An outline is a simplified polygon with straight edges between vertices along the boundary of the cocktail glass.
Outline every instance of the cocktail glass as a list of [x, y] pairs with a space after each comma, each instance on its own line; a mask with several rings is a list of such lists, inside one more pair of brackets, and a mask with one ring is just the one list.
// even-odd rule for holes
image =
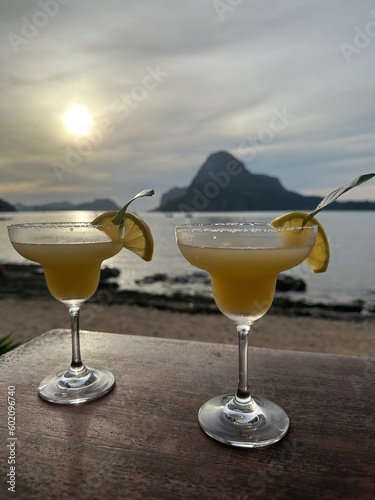
[[109, 392], [115, 386], [115, 377], [109, 370], [89, 368], [84, 365], [81, 357], [79, 327], [79, 318], [80, 306], [95, 293], [100, 279], [100, 270], [102, 262], [118, 253], [122, 247], [122, 236], [119, 229], [115, 229], [83, 222], [61, 222], [57, 223], [40, 223], [18, 224], [8, 226], [9, 238], [16, 251], [25, 258], [41, 264], [44, 270], [46, 282], [50, 293], [69, 308], [72, 338], [72, 360], [69, 369], [47, 377], [42, 381], [38, 389], [39, 395], [44, 399], [50, 402], [64, 404], [77, 404], [98, 398]]
[[263, 397], [251, 396], [248, 383], [248, 335], [252, 324], [267, 312], [273, 301], [278, 274], [299, 264], [308, 256], [316, 240], [317, 226], [306, 226], [302, 228], [289, 228], [275, 229], [267, 223], [246, 223], [188, 224], [175, 227], [176, 240], [182, 255], [194, 266], [209, 272], [215, 301], [221, 312], [236, 324], [239, 344], [239, 371], [237, 394], [222, 395], [209, 400], [200, 408], [198, 416], [200, 426], [211, 437], [225, 444], [247, 448], [266, 446], [278, 441], [287, 433], [289, 426], [289, 419], [283, 408]]

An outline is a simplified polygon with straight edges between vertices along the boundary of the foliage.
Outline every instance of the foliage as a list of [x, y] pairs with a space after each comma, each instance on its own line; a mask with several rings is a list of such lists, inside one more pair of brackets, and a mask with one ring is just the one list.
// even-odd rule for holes
[[21, 343], [19, 342], [14, 342], [10, 340], [11, 335], [7, 335], [5, 336], [0, 338], [0, 356], [4, 354], [21, 345]]
[[312, 218], [326, 206], [333, 202], [343, 194], [353, 188], [369, 180], [375, 176], [375, 173], [370, 173], [368, 174], [364, 174], [354, 179], [350, 182], [344, 186], [335, 190], [325, 197], [319, 204], [313, 212], [312, 212], [303, 220], [302, 225], [303, 226]]

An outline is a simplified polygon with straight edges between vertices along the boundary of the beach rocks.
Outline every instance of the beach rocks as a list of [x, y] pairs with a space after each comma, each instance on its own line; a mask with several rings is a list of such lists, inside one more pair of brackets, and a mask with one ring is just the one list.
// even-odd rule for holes
[[33, 264], [5, 264], [3, 267], [3, 271], [0, 277], [0, 291], [1, 295], [17, 295], [20, 297], [46, 297], [49, 293], [45, 281], [43, 271], [41, 267]]
[[[199, 272], [193, 272], [189, 274], [174, 276], [167, 275], [166, 273], [157, 273], [153, 275], [147, 276], [140, 280], [135, 281], [139, 285], [148, 285], [156, 283], [162, 283], [168, 285], [182, 285], [187, 284], [192, 285], [197, 284], [210, 286], [210, 278], [207, 273]], [[289, 291], [298, 292], [302, 292], [306, 290], [306, 283], [301, 279], [286, 275], [280, 275], [277, 280], [276, 290], [282, 292]]]
[[[45, 281], [44, 272], [41, 266], [32, 264], [3, 264], [0, 276], [0, 295], [4, 296], [15, 295], [22, 298], [34, 298], [51, 296]], [[118, 284], [111, 279], [118, 277], [120, 273], [119, 269], [109, 268], [103, 268], [101, 272], [101, 277], [98, 289], [106, 288], [110, 286], [112, 291], [118, 289]]]
[[306, 291], [306, 284], [303, 280], [299, 278], [295, 278], [289, 275], [279, 275], [277, 281], [276, 287], [276, 291], [283, 292], [291, 291], [296, 292], [302, 292]]
[[137, 285], [148, 285], [156, 283], [163, 283], [168, 285], [172, 285], [201, 284], [209, 286], [210, 284], [210, 279], [208, 273], [196, 272], [192, 272], [194, 273], [177, 276], [171, 276], [164, 273], [157, 273], [151, 276], [147, 276], [140, 280], [136, 280]]
[[[175, 276], [170, 276], [165, 273], [157, 273], [137, 281], [138, 290], [120, 290], [116, 278], [121, 274], [117, 268], [104, 268], [101, 272], [101, 279], [97, 291], [89, 301], [105, 305], [114, 304], [127, 304], [179, 312], [221, 314], [218, 309], [212, 297], [209, 277], [207, 273], [197, 271], [187, 274]], [[333, 319], [363, 320], [375, 316], [375, 307], [374, 302], [366, 303], [362, 300], [354, 300], [349, 303], [310, 303], [305, 300], [303, 293], [306, 289], [305, 281], [286, 275], [280, 275], [277, 281], [277, 292], [269, 313], [296, 316], [304, 316], [323, 317]], [[15, 296], [22, 298], [42, 298], [50, 295], [45, 282], [43, 269], [39, 266], [32, 264], [4, 264], [0, 276], [0, 296], [4, 297]], [[153, 293], [152, 284], [162, 284], [162, 287], [157, 287], [157, 292]], [[302, 293], [297, 299], [294, 292]]]

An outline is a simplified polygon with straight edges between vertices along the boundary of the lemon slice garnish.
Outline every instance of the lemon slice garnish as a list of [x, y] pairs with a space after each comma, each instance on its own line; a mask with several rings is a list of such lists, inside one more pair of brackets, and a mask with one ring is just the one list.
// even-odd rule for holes
[[[123, 247], [134, 253], [146, 261], [151, 261], [154, 249], [154, 242], [151, 230], [145, 222], [131, 212], [126, 212], [124, 215], [124, 226]], [[118, 238], [119, 226], [112, 223], [112, 219], [119, 213], [115, 211], [107, 211], [92, 221], [92, 224], [97, 225], [104, 225], [108, 227], [104, 228], [110, 237]]]
[[[326, 233], [320, 222], [313, 216], [306, 225], [317, 225], [318, 231], [316, 241], [310, 253], [305, 261], [314, 273], [318, 273], [325, 272], [328, 266], [330, 258], [330, 247]], [[275, 228], [286, 228], [301, 227], [303, 221], [309, 214], [302, 212], [292, 212], [276, 218], [270, 224]]]

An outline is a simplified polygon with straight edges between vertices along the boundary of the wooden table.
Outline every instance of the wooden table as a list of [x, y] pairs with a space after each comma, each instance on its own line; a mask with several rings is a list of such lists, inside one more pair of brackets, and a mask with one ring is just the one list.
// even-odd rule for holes
[[291, 428], [285, 439], [267, 448], [245, 450], [222, 445], [205, 435], [198, 425], [197, 412], [202, 403], [212, 396], [234, 391], [237, 379], [237, 350], [234, 346], [91, 332], [82, 332], [83, 359], [88, 365], [110, 367], [117, 377], [117, 386], [110, 394], [93, 402], [77, 406], [53, 405], [37, 397], [36, 388], [44, 376], [68, 365], [70, 360], [70, 334], [64, 330], [53, 330], [0, 358], [1, 392], [1, 433], [2, 437], [0, 498], [7, 498], [6, 476], [9, 471], [9, 434], [6, 403], [8, 387], [15, 386], [16, 414], [16, 494], [9, 494], [9, 498], [78, 499], [226, 499], [245, 500], [255, 498], [280, 499], [375, 499], [375, 358], [361, 358], [253, 348], [250, 352], [250, 377], [254, 394], [264, 395], [280, 404], [290, 416]]

